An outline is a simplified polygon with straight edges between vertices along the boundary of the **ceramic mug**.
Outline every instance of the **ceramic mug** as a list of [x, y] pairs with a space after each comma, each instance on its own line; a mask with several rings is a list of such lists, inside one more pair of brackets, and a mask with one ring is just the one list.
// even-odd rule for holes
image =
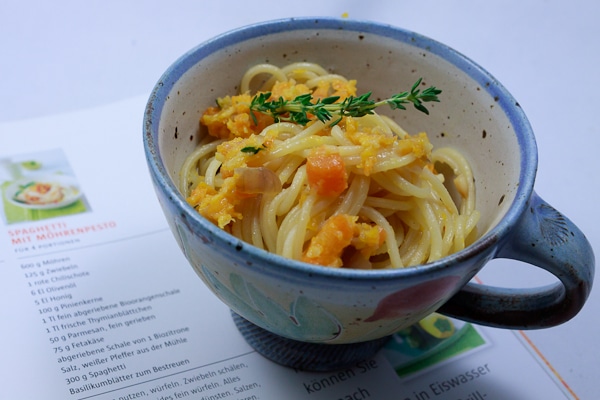
[[[566, 217], [540, 198], [533, 190], [538, 158], [534, 135], [523, 111], [504, 87], [479, 65], [443, 44], [404, 29], [370, 22], [323, 18], [296, 18], [266, 22], [234, 30], [202, 43], [175, 61], [159, 80], [148, 101], [144, 123], [144, 143], [149, 169], [157, 194], [172, 231], [189, 262], [208, 287], [231, 308], [240, 331], [259, 352], [280, 363], [304, 369], [323, 370], [341, 367], [374, 353], [390, 335], [436, 311], [471, 322], [505, 328], [529, 329], [550, 327], [568, 321], [582, 308], [592, 287], [595, 262], [593, 252], [583, 233]], [[221, 96], [237, 93], [243, 71], [256, 64], [268, 62], [282, 66], [295, 61], [312, 61], [358, 82], [358, 93], [373, 91], [373, 98], [384, 98], [420, 79], [443, 90], [440, 103], [431, 103], [429, 117], [414, 110], [385, 112], [409, 132], [426, 131], [434, 146], [451, 146], [461, 151], [472, 165], [476, 183], [479, 239], [464, 250], [423, 266], [392, 270], [359, 270], [326, 268], [283, 258], [247, 244], [219, 229], [191, 208], [177, 189], [180, 167], [205, 132], [199, 127], [199, 116]], [[478, 271], [494, 258], [508, 258], [524, 261], [550, 272], [557, 278], [554, 285], [524, 289], [491, 287], [471, 282]]]

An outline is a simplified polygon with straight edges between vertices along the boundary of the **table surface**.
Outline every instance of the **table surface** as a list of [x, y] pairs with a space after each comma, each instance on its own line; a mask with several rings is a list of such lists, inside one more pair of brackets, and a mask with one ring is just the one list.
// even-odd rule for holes
[[[349, 1], [253, 2], [145, 1], [31, 1], [3, 0], [0, 4], [0, 74], [3, 88], [0, 98], [0, 123], [74, 111], [149, 93], [164, 70], [181, 54], [208, 38], [239, 26], [270, 19], [298, 16], [325, 16], [372, 20], [409, 29], [443, 42], [476, 61], [505, 85], [526, 112], [536, 134], [540, 156], [536, 187], [539, 194], [569, 217], [586, 233], [596, 252], [600, 253], [600, 231], [595, 203], [598, 194], [597, 151], [600, 147], [600, 127], [593, 121], [600, 108], [600, 97], [592, 93], [600, 84], [600, 53], [597, 42], [600, 37], [600, 3], [581, 0], [567, 2], [550, 0], [520, 1], [368, 1]], [[600, 311], [599, 291], [592, 291], [589, 301], [579, 315], [561, 326], [527, 333], [555, 369], [582, 399], [595, 398], [597, 381], [600, 377], [595, 346], [600, 330], [595, 318]], [[506, 283], [514, 282], [515, 274], [509, 273]]]

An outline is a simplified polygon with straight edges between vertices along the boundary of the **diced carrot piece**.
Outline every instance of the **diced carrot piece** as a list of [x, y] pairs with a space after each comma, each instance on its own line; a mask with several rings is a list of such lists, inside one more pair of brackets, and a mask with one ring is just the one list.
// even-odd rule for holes
[[314, 150], [308, 155], [306, 167], [307, 176], [310, 187], [316, 191], [318, 195], [327, 197], [340, 195], [348, 186], [348, 176], [343, 159], [339, 153], [329, 152], [325, 147], [321, 147]]
[[303, 256], [302, 260], [309, 263], [331, 267], [342, 267], [342, 261], [341, 256], [345, 247], [349, 246], [354, 236], [354, 229], [357, 217], [342, 214], [331, 217], [327, 219], [317, 235], [312, 238], [306, 251]]

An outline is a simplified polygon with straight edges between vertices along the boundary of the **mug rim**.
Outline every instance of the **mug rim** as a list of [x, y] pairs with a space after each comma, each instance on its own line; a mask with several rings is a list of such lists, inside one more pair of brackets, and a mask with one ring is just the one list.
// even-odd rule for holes
[[[297, 17], [271, 20], [248, 25], [225, 32], [201, 43], [186, 52], [171, 64], [156, 83], [147, 102], [144, 117], [144, 150], [152, 177], [159, 187], [166, 191], [168, 199], [173, 202], [190, 228], [198, 228], [209, 233], [214, 240], [244, 253], [247, 260], [246, 267], [260, 269], [261, 273], [290, 276], [294, 274], [317, 276], [324, 278], [369, 281], [384, 280], [423, 274], [447, 268], [488, 250], [504, 238], [523, 212], [532, 194], [537, 168], [537, 147], [533, 131], [523, 110], [507, 89], [483, 67], [456, 50], [436, 40], [404, 28], [372, 21], [325, 17]], [[519, 145], [520, 159], [519, 182], [513, 201], [502, 218], [484, 234], [464, 249], [432, 262], [417, 266], [397, 269], [367, 270], [344, 268], [330, 268], [287, 258], [256, 247], [222, 230], [203, 217], [187, 203], [165, 169], [158, 145], [158, 130], [161, 113], [171, 89], [185, 73], [203, 59], [224, 48], [245, 41], [267, 35], [306, 29], [342, 30], [373, 34], [393, 39], [434, 54], [454, 65], [476, 82], [496, 100], [496, 104], [502, 109], [513, 127]]]

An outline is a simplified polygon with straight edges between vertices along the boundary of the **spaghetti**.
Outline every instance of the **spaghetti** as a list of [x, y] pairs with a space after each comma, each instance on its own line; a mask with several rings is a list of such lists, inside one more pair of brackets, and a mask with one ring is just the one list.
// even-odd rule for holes
[[341, 101], [356, 94], [356, 81], [330, 73], [315, 63], [295, 63], [281, 68], [268, 64], [260, 64], [249, 69], [241, 79], [240, 94], [217, 99], [218, 106], [207, 109], [199, 122], [209, 130], [194, 152], [189, 155], [181, 171], [181, 189], [190, 205], [212, 222], [245, 242], [282, 256], [324, 266], [367, 269], [400, 268], [431, 262], [464, 248], [474, 236], [479, 215], [475, 208], [475, 189], [472, 171], [466, 159], [452, 148], [433, 148], [425, 132], [411, 136], [390, 118], [375, 113], [361, 117], [344, 117], [334, 127], [314, 118], [306, 126], [282, 120], [276, 123], [269, 115], [250, 111], [252, 82], [264, 81], [258, 92], [271, 92], [271, 99], [293, 99], [299, 95], [310, 93], [315, 99], [339, 95]]

